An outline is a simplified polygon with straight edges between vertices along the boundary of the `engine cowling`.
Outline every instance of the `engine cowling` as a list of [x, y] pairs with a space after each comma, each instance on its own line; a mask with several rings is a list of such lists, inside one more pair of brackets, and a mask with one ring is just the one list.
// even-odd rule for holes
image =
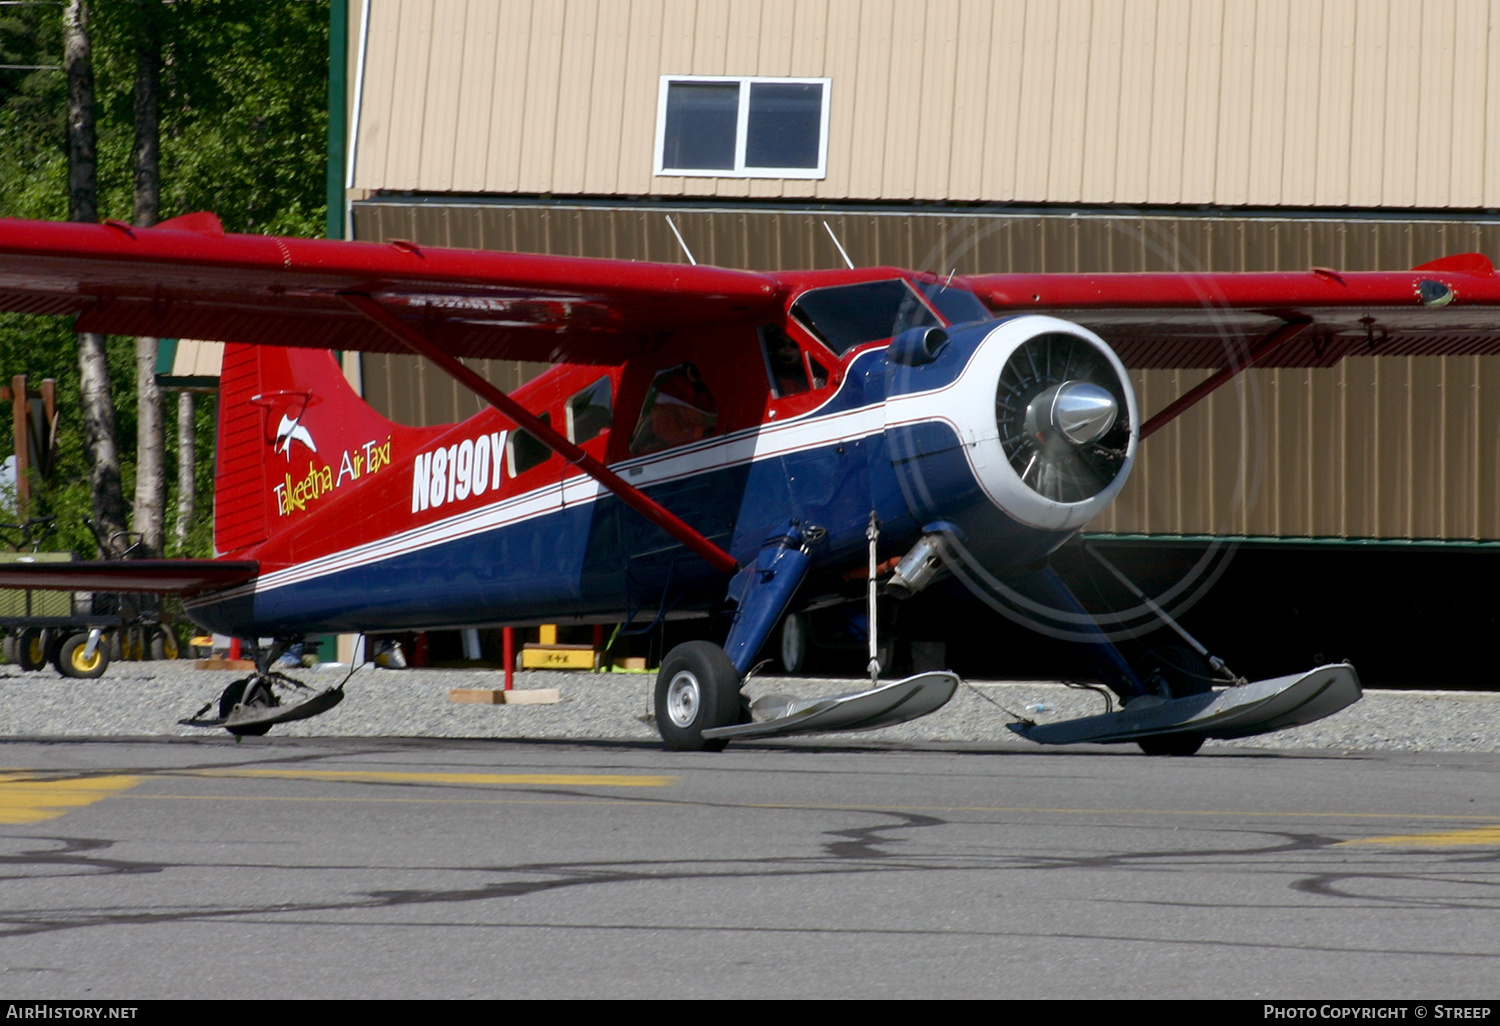
[[1122, 362], [1098, 335], [1074, 323], [1044, 315], [1024, 315], [954, 333], [949, 353], [938, 354], [934, 368], [951, 358], [966, 360], [954, 377], [935, 388], [922, 389], [914, 374], [906, 375], [912, 390], [887, 400], [887, 428], [933, 421], [945, 422], [958, 437], [970, 472], [989, 502], [1018, 524], [1046, 531], [1071, 531], [1083, 526], [1103, 511], [1122, 489], [1135, 459], [1139, 437], [1139, 420], [1134, 393]]

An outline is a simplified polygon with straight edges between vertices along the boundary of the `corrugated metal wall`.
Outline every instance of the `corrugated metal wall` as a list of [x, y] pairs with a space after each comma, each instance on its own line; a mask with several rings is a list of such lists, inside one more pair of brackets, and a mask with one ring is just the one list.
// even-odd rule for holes
[[[1500, 207], [1500, 0], [824, 0], [372, 0], [353, 185], [358, 189], [571, 195], [686, 195], [757, 198], [1462, 208]], [[652, 175], [659, 76], [665, 74], [827, 77], [832, 80], [827, 179], [810, 181], [659, 177]]]
[[[1500, 357], [1354, 357], [1331, 369], [1254, 370], [1149, 440], [1127, 490], [1092, 529], [1125, 533], [1377, 538], [1500, 539]], [[675, 262], [684, 258], [664, 219], [669, 211], [701, 262], [762, 269], [842, 266], [821, 222], [828, 220], [858, 265], [891, 264], [939, 271], [1266, 270], [1329, 266], [1351, 269], [1405, 268], [1449, 253], [1500, 250], [1500, 221], [1398, 220], [1350, 222], [1310, 218], [1202, 218], [1161, 216], [946, 214], [594, 206], [407, 203], [385, 201], [355, 204], [355, 230], [361, 239], [409, 238], [422, 244]], [[454, 420], [477, 410], [477, 400], [413, 358], [365, 355], [365, 391], [377, 407], [408, 423]], [[1202, 378], [1207, 371], [1135, 371], [1142, 408], [1149, 415]], [[522, 365], [493, 362], [483, 368], [500, 385], [513, 385], [530, 371]]]

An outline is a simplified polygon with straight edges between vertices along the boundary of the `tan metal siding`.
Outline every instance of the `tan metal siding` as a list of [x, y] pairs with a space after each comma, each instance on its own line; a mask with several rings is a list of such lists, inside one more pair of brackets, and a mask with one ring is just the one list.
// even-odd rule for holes
[[[1253, 205], [1500, 207], [1500, 6], [1491, 0], [1288, 0], [1172, 2], [1153, 0], [667, 0], [373, 0], [354, 185], [358, 189], [850, 199]], [[659, 77], [665, 74], [816, 76], [832, 80], [827, 177], [817, 182], [653, 175]]]
[[[398, 67], [410, 70], [395, 80], [390, 103], [390, 119], [392, 131], [388, 137], [386, 156], [386, 175], [391, 186], [402, 189], [421, 188], [420, 161], [426, 141], [423, 117], [426, 107], [427, 75], [432, 55], [432, 24], [435, 0], [403, 0], [392, 52]], [[399, 125], [402, 133], [396, 136]]]
[[457, 95], [452, 99], [454, 132], [452, 156], [446, 171], [439, 170], [435, 178], [445, 175], [451, 189], [456, 191], [477, 192], [485, 189], [489, 135], [488, 128], [496, 95], [497, 48], [501, 4], [468, 0], [463, 6], [465, 15], [464, 40], [460, 64], [457, 70]]
[[[1330, 369], [1254, 369], [1145, 443], [1130, 485], [1094, 529], [1128, 533], [1267, 535], [1301, 537], [1500, 539], [1500, 357], [1353, 357]], [[677, 262], [685, 260], [664, 219], [670, 211], [700, 261], [765, 269], [841, 265], [822, 223], [828, 221], [858, 265], [897, 264], [942, 271], [1257, 270], [1324, 265], [1357, 268], [1404, 267], [1465, 249], [1500, 252], [1500, 223], [1120, 216], [1012, 216], [954, 211], [943, 213], [530, 205], [453, 205], [356, 203], [358, 238], [408, 238], [427, 244]], [[411, 359], [365, 358], [365, 383], [372, 402], [398, 420], [433, 422], [455, 419], [478, 408], [474, 399]], [[1148, 416], [1203, 378], [1206, 370], [1133, 371], [1143, 414]], [[494, 361], [480, 372], [513, 385], [536, 368]]]
[[1114, 202], [1137, 203], [1149, 200], [1149, 168], [1151, 159], [1152, 107], [1154, 72], [1155, 5], [1148, 3], [1126, 3], [1121, 41], [1123, 51], [1116, 97], [1111, 102], [1119, 106], [1119, 130], [1115, 154], [1115, 178], [1113, 196]]
[[[529, 66], [533, 5], [531, 0], [504, 0], [500, 6], [494, 65], [495, 92], [485, 146], [484, 190], [495, 192], [516, 191], [521, 185], [521, 149], [519, 145], [525, 120], [527, 86], [531, 79]], [[475, 125], [476, 133], [484, 131], [486, 126]], [[456, 177], [465, 177], [462, 172], [455, 171]]]

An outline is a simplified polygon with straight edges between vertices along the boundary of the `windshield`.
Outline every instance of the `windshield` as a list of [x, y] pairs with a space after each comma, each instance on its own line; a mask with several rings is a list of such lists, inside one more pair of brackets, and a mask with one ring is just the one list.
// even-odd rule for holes
[[939, 325], [939, 320], [902, 278], [810, 290], [798, 298], [791, 308], [791, 314], [812, 334], [837, 354], [868, 342], [891, 338], [910, 328]]
[[951, 325], [991, 320], [994, 316], [975, 295], [967, 290], [938, 283], [919, 285], [923, 294], [929, 302], [942, 316]]

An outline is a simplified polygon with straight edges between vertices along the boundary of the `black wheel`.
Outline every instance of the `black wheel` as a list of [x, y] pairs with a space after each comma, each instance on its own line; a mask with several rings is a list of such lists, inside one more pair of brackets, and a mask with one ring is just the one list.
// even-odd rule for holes
[[42, 669], [47, 663], [46, 639], [44, 631], [38, 628], [27, 628], [22, 631], [17, 642], [17, 662], [23, 671], [34, 671]]
[[1182, 646], [1164, 646], [1153, 650], [1148, 654], [1142, 679], [1147, 688], [1164, 698], [1181, 698], [1212, 691], [1212, 672], [1205, 658], [1192, 649]]
[[59, 672], [65, 676], [78, 679], [94, 679], [102, 676], [109, 663], [109, 659], [106, 647], [101, 640], [95, 647], [92, 656], [86, 656], [88, 633], [80, 633], [68, 637], [59, 648], [54, 663]]
[[778, 658], [784, 672], [794, 675], [799, 673], [806, 667], [809, 644], [809, 626], [806, 614], [792, 613], [785, 616], [782, 621], [779, 633]]
[[1143, 753], [1149, 756], [1192, 756], [1198, 752], [1205, 740], [1203, 736], [1190, 734], [1171, 734], [1143, 739], [1137, 742]]
[[[1164, 698], [1177, 699], [1212, 691], [1212, 672], [1206, 660], [1194, 650], [1181, 646], [1165, 646], [1152, 651], [1148, 657], [1143, 683]], [[1136, 743], [1146, 755], [1190, 757], [1198, 752], [1205, 740], [1201, 734], [1172, 734], [1143, 739]]]
[[[220, 718], [227, 718], [238, 704], [250, 708], [266, 708], [278, 706], [280, 702], [264, 681], [253, 679], [237, 681], [228, 686], [221, 696], [219, 707]], [[262, 736], [271, 729], [272, 724], [256, 724], [239, 727], [225, 727], [229, 732], [238, 736]]]
[[153, 633], [150, 645], [150, 657], [154, 660], [170, 660], [177, 659], [181, 654], [177, 639], [172, 630], [166, 627], [158, 627]]
[[657, 725], [667, 749], [675, 751], [721, 751], [728, 741], [704, 739], [702, 730], [738, 723], [741, 710], [740, 681], [738, 673], [720, 646], [704, 641], [690, 641], [673, 648], [661, 664], [655, 690], [655, 708]]

